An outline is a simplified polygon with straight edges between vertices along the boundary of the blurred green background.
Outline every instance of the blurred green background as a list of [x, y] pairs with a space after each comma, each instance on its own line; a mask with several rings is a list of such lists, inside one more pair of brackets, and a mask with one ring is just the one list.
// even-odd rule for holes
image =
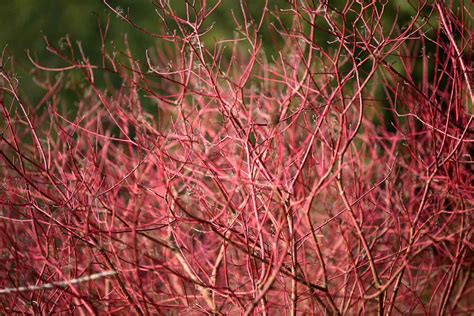
[[[110, 16], [110, 24], [107, 39], [108, 47], [124, 50], [124, 37], [126, 33], [134, 57], [144, 60], [145, 50], [156, 44], [156, 40], [138, 31], [123, 21], [100, 0], [0, 0], [0, 50], [6, 48], [6, 57], [13, 58], [15, 67], [15, 75], [21, 81], [20, 90], [28, 90], [28, 98], [33, 102], [40, 97], [41, 93], [32, 80], [30, 73], [33, 66], [27, 57], [27, 49], [35, 59], [46, 65], [53, 66], [58, 64], [58, 59], [53, 57], [51, 53], [47, 52], [44, 37], [46, 36], [51, 43], [59, 47], [67, 34], [73, 43], [80, 42], [86, 54], [92, 63], [100, 63], [101, 57], [101, 44], [99, 28], [99, 18], [103, 26]], [[152, 0], [138, 0], [114, 1], [107, 1], [112, 7], [128, 16], [137, 24], [147, 30], [159, 33], [162, 25]], [[224, 1], [210, 19], [216, 23], [213, 30], [212, 37], [231, 38], [235, 28], [230, 10], [235, 10], [238, 16], [240, 8], [239, 1]], [[171, 5], [179, 12], [183, 14], [185, 0], [172, 0]], [[259, 1], [252, 1], [251, 9], [262, 9], [264, 2]], [[273, 1], [272, 6], [288, 7], [285, 0]], [[211, 6], [215, 1], [207, 1]]]
[[[15, 72], [21, 83], [20, 89], [27, 92], [31, 102], [41, 97], [41, 92], [34, 84], [30, 72], [33, 67], [26, 55], [27, 48], [35, 59], [46, 65], [53, 66], [60, 61], [47, 51], [43, 37], [47, 36], [50, 42], [58, 47], [67, 33], [73, 42], [80, 41], [86, 54], [93, 63], [100, 63], [101, 45], [98, 20], [104, 23], [110, 15], [110, 25], [107, 40], [108, 45], [123, 51], [124, 45], [124, 34], [128, 34], [128, 39], [133, 55], [143, 61], [146, 50], [156, 45], [156, 40], [138, 31], [123, 21], [100, 0], [0, 0], [0, 50], [7, 46], [7, 56], [13, 57], [15, 62]], [[219, 7], [210, 17], [207, 26], [214, 24], [214, 28], [205, 38], [206, 45], [218, 40], [233, 38], [236, 29], [233, 18], [242, 19], [240, 0], [223, 0]], [[159, 33], [162, 23], [151, 0], [108, 0], [111, 6], [130, 16], [133, 21], [145, 29]], [[408, 1], [390, 0], [385, 11], [384, 24], [390, 27], [398, 13], [399, 26], [408, 22], [415, 11]], [[278, 50], [278, 46], [282, 45], [281, 39], [268, 22], [275, 22], [269, 14], [261, 36], [267, 56]], [[265, 0], [248, 0], [249, 10], [257, 17], [261, 14]], [[269, 0], [270, 9], [286, 9], [290, 7], [288, 0]], [[170, 3], [180, 15], [184, 13], [184, 0], [171, 0]], [[324, 32], [320, 32], [317, 37], [318, 43], [324, 46], [329, 38]], [[346, 4], [344, 0], [329, 1], [331, 6], [341, 8]], [[218, 0], [208, 0], [208, 7], [212, 6]], [[288, 22], [292, 19], [289, 12], [284, 18]]]
[[[131, 46], [138, 51], [142, 52], [153, 44], [152, 39], [137, 31], [122, 21], [100, 0], [0, 0], [1, 7], [0, 12], [0, 48], [4, 48], [8, 43], [8, 50], [10, 54], [20, 61], [26, 60], [25, 50], [29, 49], [39, 57], [49, 56], [45, 50], [43, 36], [47, 36], [53, 44], [58, 44], [62, 37], [68, 33], [73, 41], [81, 41], [87, 54], [92, 58], [100, 56], [100, 38], [98, 26], [98, 18], [105, 22], [107, 15], [111, 15], [111, 25], [108, 39], [113, 41], [118, 47], [122, 47], [124, 34], [128, 33]], [[108, 0], [110, 5], [125, 13], [129, 13], [133, 20], [139, 25], [150, 31], [157, 30], [160, 20], [151, 0], [126, 0], [118, 1]], [[240, 0], [224, 0], [209, 20], [215, 23], [212, 37], [232, 38], [235, 27], [232, 17], [241, 18]], [[398, 24], [402, 25], [414, 12], [408, 1], [401, 1], [391, 0], [385, 11], [387, 26], [393, 21], [393, 17], [399, 12], [399, 20]], [[257, 16], [261, 13], [265, 0], [253, 0], [248, 2], [249, 8]], [[287, 0], [269, 0], [269, 8], [288, 9], [289, 5]], [[263, 40], [267, 50], [272, 43], [271, 37], [276, 38], [269, 26], [263, 33]], [[179, 12], [183, 12], [185, 0], [170, 0], [171, 5]], [[330, 5], [341, 8], [345, 4], [345, 0], [330, 1]], [[217, 0], [208, 0], [208, 7], [212, 6]], [[318, 35], [325, 37], [323, 33]]]

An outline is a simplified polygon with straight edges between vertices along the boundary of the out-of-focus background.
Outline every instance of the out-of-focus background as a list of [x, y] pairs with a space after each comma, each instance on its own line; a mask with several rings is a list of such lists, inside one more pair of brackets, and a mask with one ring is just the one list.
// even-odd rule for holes
[[[119, 50], [124, 50], [124, 37], [126, 33], [131, 50], [136, 59], [144, 59], [146, 49], [155, 49], [157, 40], [138, 31], [123, 21], [100, 0], [0, 0], [0, 50], [6, 48], [6, 56], [15, 60], [15, 72], [21, 83], [20, 90], [27, 90], [32, 102], [42, 96], [33, 81], [30, 73], [33, 66], [27, 57], [26, 50], [28, 50], [33, 58], [49, 66], [55, 66], [59, 61], [47, 52], [44, 37], [48, 38], [51, 43], [60, 47], [67, 34], [74, 43], [79, 42], [92, 63], [99, 63], [101, 56], [101, 45], [99, 27], [99, 20], [104, 24], [110, 16], [110, 24], [106, 44]], [[241, 0], [224, 0], [208, 20], [207, 26], [213, 25], [212, 31], [206, 34], [204, 42], [211, 47], [216, 40], [233, 38], [236, 31], [235, 20], [242, 22]], [[128, 16], [138, 25], [149, 31], [161, 32], [163, 26], [152, 0], [129, 0], [117, 1], [107, 0], [111, 7]], [[390, 29], [397, 15], [397, 24], [402, 25], [410, 21], [410, 17], [415, 11], [416, 2], [389, 0], [383, 25]], [[278, 49], [281, 39], [272, 28], [270, 23], [264, 23], [265, 27], [260, 34], [266, 54], [270, 55]], [[265, 4], [264, 0], [247, 1], [248, 9], [256, 18], [260, 16]], [[277, 10], [288, 10], [291, 6], [288, 0], [269, 0], [269, 8]], [[180, 14], [185, 14], [184, 7], [185, 0], [169, 0], [170, 5]], [[329, 1], [332, 7], [344, 8], [345, 0]], [[328, 35], [324, 32], [317, 33], [319, 43], [325, 43]], [[207, 7], [211, 7], [218, 1], [210, 0]], [[289, 11], [288, 20], [280, 22], [291, 24]], [[267, 18], [274, 23], [272, 15], [268, 13]], [[323, 18], [319, 23], [324, 23]]]

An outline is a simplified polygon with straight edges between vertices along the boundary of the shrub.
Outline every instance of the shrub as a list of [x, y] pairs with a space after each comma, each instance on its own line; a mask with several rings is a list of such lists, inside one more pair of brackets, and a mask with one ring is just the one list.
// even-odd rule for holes
[[[219, 38], [211, 19], [220, 2], [211, 4], [202, 1], [179, 8], [166, 1], [154, 1], [161, 25], [155, 30], [144, 30], [125, 13], [104, 2], [118, 18], [156, 39], [156, 47], [135, 58], [129, 50], [114, 53], [106, 43], [107, 23], [101, 23], [102, 61], [94, 65], [68, 37], [59, 48], [47, 40], [47, 50], [65, 65], [61, 68], [47, 67], [48, 61], [34, 60], [35, 78], [45, 97], [32, 105], [21, 92], [5, 55], [1, 67], [2, 111], [0, 154], [1, 159], [0, 224], [1, 247], [0, 292], [3, 313], [91, 313], [154, 314], [158, 313], [265, 314], [436, 314], [472, 312], [473, 291], [472, 264], [473, 161], [472, 90], [470, 83], [470, 4], [420, 2], [412, 4], [413, 18], [406, 20], [392, 15], [397, 9], [389, 2], [349, 2], [336, 8], [324, 2], [294, 1], [283, 8], [271, 6], [268, 1], [260, 12], [241, 2], [241, 12], [232, 12], [237, 31], [232, 38]], [[264, 50], [261, 35], [272, 35]]]

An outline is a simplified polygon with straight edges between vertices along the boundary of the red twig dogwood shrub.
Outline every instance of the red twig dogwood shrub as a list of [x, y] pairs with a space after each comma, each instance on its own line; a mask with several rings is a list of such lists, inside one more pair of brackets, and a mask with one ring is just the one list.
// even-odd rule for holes
[[[217, 38], [211, 47], [207, 36], [213, 32], [212, 15], [220, 3], [188, 2], [178, 11], [170, 1], [154, 1], [160, 23], [156, 30], [144, 30], [129, 15], [104, 2], [120, 19], [157, 40], [157, 48], [133, 57], [130, 48], [117, 54], [106, 45], [107, 24], [101, 24], [102, 60], [94, 65], [68, 37], [60, 48], [47, 41], [47, 48], [64, 66], [52, 69], [46, 61], [32, 59], [36, 80], [45, 96], [33, 105], [23, 96], [4, 55], [1, 71], [0, 214], [1, 261], [0, 270], [0, 298], [2, 313], [157, 314], [365, 314], [466, 314], [472, 312], [474, 300], [472, 222], [473, 204], [473, 93], [470, 85], [471, 19], [472, 8], [468, 3], [448, 4], [441, 1], [412, 3], [415, 14], [408, 22], [386, 16], [396, 8], [387, 2], [348, 1], [342, 8], [312, 1], [292, 1], [285, 9], [272, 7], [269, 0], [258, 13], [242, 0], [240, 12], [233, 12], [237, 32], [233, 38]], [[274, 35], [274, 51], [264, 50], [260, 34], [265, 27]], [[75, 101], [65, 97], [64, 91], [75, 91]]]

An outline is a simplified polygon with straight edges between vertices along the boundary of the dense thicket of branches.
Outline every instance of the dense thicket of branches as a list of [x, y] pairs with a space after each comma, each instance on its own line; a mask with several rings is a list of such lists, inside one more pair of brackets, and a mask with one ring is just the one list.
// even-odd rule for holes
[[[79, 45], [66, 38], [61, 48], [47, 42], [47, 48], [65, 67], [50, 69], [47, 61], [32, 59], [38, 84], [44, 89], [44, 98], [32, 105], [18, 91], [19, 83], [4, 55], [1, 69], [0, 168], [0, 300], [3, 313], [91, 313], [153, 314], [159, 313], [264, 314], [428, 314], [465, 313], [473, 311], [472, 240], [473, 184], [473, 93], [470, 85], [471, 9], [468, 3], [420, 2], [412, 5], [417, 13], [406, 23], [385, 19], [385, 13], [397, 9], [381, 2], [351, 1], [339, 8], [313, 1], [293, 1], [288, 9], [272, 8], [269, 1], [261, 12], [250, 11], [244, 0], [240, 11], [228, 14], [235, 19], [236, 33], [211, 45], [203, 39], [213, 33], [212, 13], [220, 3], [188, 2], [178, 14], [170, 1], [155, 1], [158, 29], [141, 29], [126, 13], [104, 2], [118, 18], [156, 39], [157, 47], [138, 56], [111, 51], [107, 43], [107, 22], [101, 21], [102, 64], [91, 64]], [[274, 51], [263, 50], [260, 29], [271, 27], [276, 41]], [[74, 107], [66, 103], [71, 90], [76, 92]]]

